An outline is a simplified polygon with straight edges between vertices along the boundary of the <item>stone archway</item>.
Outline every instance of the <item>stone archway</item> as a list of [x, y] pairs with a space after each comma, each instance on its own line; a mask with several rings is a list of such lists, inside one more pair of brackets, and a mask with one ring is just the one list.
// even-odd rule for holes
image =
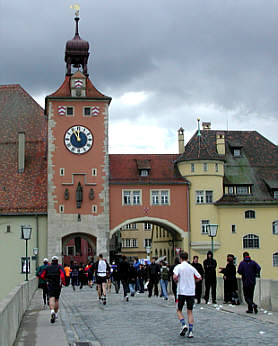
[[[97, 238], [89, 234], [80, 232], [75, 232], [77, 233], [72, 233], [67, 235], [62, 238], [62, 249], [63, 263], [68, 262], [74, 261], [81, 262], [84, 264], [91, 260], [93, 260], [96, 255], [96, 244]], [[78, 244], [80, 238], [80, 249], [76, 252], [75, 247], [78, 239]], [[73, 247], [74, 249], [72, 253], [69, 253], [69, 247]]]

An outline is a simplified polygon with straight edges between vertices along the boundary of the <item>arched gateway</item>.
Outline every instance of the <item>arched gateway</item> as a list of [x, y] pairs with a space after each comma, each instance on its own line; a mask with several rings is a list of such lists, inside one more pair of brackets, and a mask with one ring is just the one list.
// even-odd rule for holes
[[[87, 61], [89, 54], [89, 43], [80, 38], [78, 30], [79, 17], [75, 17], [76, 27], [74, 38], [66, 43], [65, 59], [67, 70], [64, 82], [57, 91], [46, 97], [46, 113], [48, 121], [48, 256], [56, 255], [60, 256], [65, 253], [65, 240], [75, 234], [81, 234], [94, 239], [94, 248], [95, 254], [102, 253], [105, 257], [109, 258], [109, 239], [117, 228], [133, 219], [148, 220], [178, 233], [183, 237], [188, 229], [188, 214], [187, 210], [188, 188], [187, 182], [181, 177], [175, 164], [178, 154], [153, 155], [108, 155], [108, 109], [111, 99], [100, 92], [96, 89], [89, 78], [87, 68]], [[71, 67], [78, 69], [73, 74]]]

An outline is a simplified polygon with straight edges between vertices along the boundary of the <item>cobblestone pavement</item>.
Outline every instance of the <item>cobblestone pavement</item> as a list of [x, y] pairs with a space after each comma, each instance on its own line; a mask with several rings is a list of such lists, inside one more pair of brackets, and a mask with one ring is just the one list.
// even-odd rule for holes
[[180, 325], [176, 315], [175, 305], [171, 296], [168, 301], [155, 297], [148, 298], [146, 293], [130, 297], [129, 302], [124, 302], [122, 294], [109, 293], [106, 306], [99, 304], [95, 287], [91, 288], [87, 287], [73, 291], [71, 287], [62, 289], [61, 301], [61, 318], [70, 345], [88, 346], [93, 345], [130, 345], [181, 345], [186, 344], [205, 345], [277, 345], [278, 325], [270, 322], [263, 322], [251, 315], [242, 315], [225, 311], [217, 306], [201, 304], [195, 306], [194, 311], [195, 322], [194, 327], [194, 339], [179, 336]]

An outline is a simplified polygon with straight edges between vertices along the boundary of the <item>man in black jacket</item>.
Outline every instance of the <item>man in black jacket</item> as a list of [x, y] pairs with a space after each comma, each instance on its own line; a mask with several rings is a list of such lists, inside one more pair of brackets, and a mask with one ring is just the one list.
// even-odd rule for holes
[[[195, 288], [195, 297], [197, 300], [197, 304], [200, 304], [201, 300], [202, 292], [202, 280], [197, 282], [196, 281]], [[193, 262], [191, 265], [198, 271], [202, 278], [203, 280], [204, 275], [204, 271], [202, 266], [198, 261], [199, 257], [198, 256], [194, 256], [193, 258]]]
[[129, 291], [129, 279], [130, 269], [130, 265], [127, 260], [126, 256], [122, 256], [122, 260], [119, 264], [119, 276], [123, 286], [124, 296], [124, 298], [127, 302], [129, 299], [128, 295]]
[[152, 295], [153, 285], [154, 287], [154, 295], [158, 297], [158, 284], [160, 276], [160, 267], [158, 263], [155, 263], [155, 257], [153, 257], [151, 263], [148, 268], [148, 276], [149, 280], [148, 289], [149, 294], [148, 297], [151, 297]]
[[206, 303], [207, 304], [209, 300], [210, 287], [211, 289], [212, 300], [213, 304], [216, 304], [216, 271], [217, 263], [215, 259], [213, 259], [213, 255], [211, 251], [207, 251], [207, 259], [203, 262], [205, 277], [205, 294], [204, 298]]

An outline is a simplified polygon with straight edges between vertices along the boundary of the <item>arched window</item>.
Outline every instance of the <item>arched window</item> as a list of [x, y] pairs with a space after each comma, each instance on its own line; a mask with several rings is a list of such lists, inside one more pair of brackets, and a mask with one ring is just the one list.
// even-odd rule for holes
[[259, 248], [259, 236], [253, 234], [249, 234], [243, 237], [243, 247], [244, 249], [249, 248]]
[[249, 210], [245, 211], [245, 219], [255, 219], [255, 211], [253, 210]]
[[278, 252], [277, 252], [273, 254], [273, 266], [278, 266]]
[[166, 249], [164, 249], [164, 256], [168, 256], [166, 254]]
[[278, 220], [277, 220], [273, 222], [272, 225], [273, 234], [277, 234], [278, 236]]
[[162, 257], [162, 249], [160, 249], [159, 252], [159, 256]]
[[155, 254], [156, 258], [158, 255], [158, 251], [159, 250], [155, 249]]
[[168, 247], [167, 254], [168, 252], [167, 258], [169, 262], [170, 260], [170, 252]]
[[158, 229], [156, 227], [156, 238], [158, 238]]

